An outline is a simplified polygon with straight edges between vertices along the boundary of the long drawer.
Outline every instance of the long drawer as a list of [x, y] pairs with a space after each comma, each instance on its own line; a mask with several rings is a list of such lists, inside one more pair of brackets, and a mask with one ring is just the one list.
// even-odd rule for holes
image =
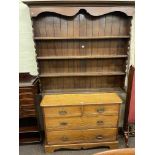
[[111, 116], [97, 115], [99, 116], [91, 117], [93, 116], [88, 117], [86, 116], [80, 117], [64, 118], [57, 118], [45, 117], [45, 124], [47, 129], [59, 130], [78, 129], [86, 129], [108, 127], [117, 127], [118, 117], [117, 115]]
[[46, 132], [46, 136], [47, 144], [55, 144], [72, 143], [89, 142], [96, 142], [113, 141], [117, 139], [117, 128], [104, 128], [102, 129], [97, 129], [79, 130], [71, 130], [57, 131], [53, 131], [47, 130]]

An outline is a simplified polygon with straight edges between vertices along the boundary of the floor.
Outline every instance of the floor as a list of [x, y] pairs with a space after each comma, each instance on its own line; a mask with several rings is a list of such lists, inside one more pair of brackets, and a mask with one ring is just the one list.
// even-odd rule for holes
[[[105, 150], [108, 150], [108, 148], [105, 148], [101, 147], [99, 148], [92, 149], [80, 150], [58, 150], [53, 153], [47, 153], [46, 155], [52, 155], [50, 154], [55, 155], [93, 155], [95, 153], [101, 152]], [[34, 145], [23, 145], [19, 147], [19, 155], [45, 155], [44, 151], [43, 146], [44, 145], [36, 144]], [[119, 139], [119, 148], [124, 148], [125, 146], [124, 140], [122, 136], [120, 136]], [[129, 140], [129, 147], [135, 147], [135, 139], [134, 137], [130, 137]]]

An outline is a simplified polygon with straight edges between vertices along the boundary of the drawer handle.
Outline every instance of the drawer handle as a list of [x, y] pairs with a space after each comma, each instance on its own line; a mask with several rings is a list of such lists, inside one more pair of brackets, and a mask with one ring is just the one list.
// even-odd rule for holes
[[69, 123], [66, 122], [61, 122], [60, 125], [65, 126]]
[[96, 139], [100, 140], [104, 138], [102, 135], [98, 135], [97, 134]]
[[99, 120], [98, 122], [97, 120], [97, 125], [103, 125], [103, 121]]
[[66, 137], [62, 137], [61, 140], [64, 141], [68, 141], [68, 138]]
[[98, 113], [103, 113], [104, 112], [104, 108], [100, 108], [98, 109], [97, 110]]
[[59, 114], [62, 115], [66, 115], [67, 113], [67, 111], [59, 111]]

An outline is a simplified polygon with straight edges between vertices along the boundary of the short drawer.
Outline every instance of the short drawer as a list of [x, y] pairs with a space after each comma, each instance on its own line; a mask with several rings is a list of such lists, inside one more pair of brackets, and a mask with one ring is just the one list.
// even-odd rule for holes
[[55, 118], [45, 117], [45, 123], [46, 129], [60, 130], [73, 129], [78, 129], [82, 128], [82, 122], [81, 117], [64, 118]]
[[36, 117], [36, 111], [34, 110], [20, 110], [20, 118], [25, 117]]
[[20, 99], [19, 102], [21, 105], [30, 105], [34, 104], [34, 99], [28, 98], [26, 99]]
[[33, 92], [33, 88], [31, 87], [22, 87], [24, 88], [19, 88], [19, 93], [24, 93]]
[[107, 104], [103, 105], [87, 105], [83, 107], [83, 114], [86, 115], [96, 115], [100, 114], [109, 115], [118, 115], [119, 111], [119, 106], [120, 108], [119, 104], [113, 104], [107, 105], [109, 104], [105, 105]]
[[43, 108], [45, 117], [62, 117], [77, 116], [81, 116], [81, 106], [68, 106], [64, 107], [49, 107]]
[[30, 104], [28, 105], [20, 105], [20, 109], [27, 110], [35, 110], [35, 105], [34, 104]]
[[71, 143], [75, 143], [82, 142], [83, 140], [83, 135], [81, 130], [74, 130], [58, 131], [53, 131], [47, 130], [46, 133], [46, 137], [47, 135], [46, 139], [48, 144], [56, 144]]
[[89, 117], [86, 116], [82, 117], [83, 127], [83, 128], [88, 129], [86, 128], [90, 129], [95, 128], [112, 127], [117, 127], [118, 117], [118, 115], [107, 116], [103, 115], [99, 115], [94, 117], [89, 116], [91, 117], [87, 116]]
[[34, 94], [31, 92], [27, 92], [25, 93], [20, 93], [19, 95], [19, 99], [34, 99]]
[[117, 128], [104, 128], [102, 129], [92, 129], [84, 130], [83, 133], [84, 138], [85, 142], [95, 142], [104, 141], [102, 142], [107, 141], [105, 142], [111, 141], [115, 141], [117, 138]]

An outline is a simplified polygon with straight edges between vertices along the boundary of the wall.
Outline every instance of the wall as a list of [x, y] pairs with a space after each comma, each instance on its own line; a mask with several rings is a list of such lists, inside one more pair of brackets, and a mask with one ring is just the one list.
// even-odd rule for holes
[[29, 10], [27, 6], [20, 1], [19, 8], [19, 36], [20, 40], [19, 45], [19, 72], [29, 72], [33, 75], [37, 75], [37, 64], [35, 58], [35, 51], [34, 47], [33, 38], [32, 30], [31, 21], [29, 13]]

